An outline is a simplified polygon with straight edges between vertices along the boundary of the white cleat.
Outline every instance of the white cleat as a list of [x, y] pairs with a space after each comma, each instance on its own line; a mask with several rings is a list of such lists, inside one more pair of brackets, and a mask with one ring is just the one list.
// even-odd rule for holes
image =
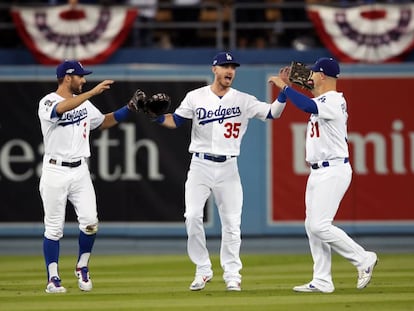
[[241, 291], [241, 286], [240, 282], [236, 281], [230, 281], [226, 283], [226, 287], [227, 291]]
[[371, 260], [370, 259], [370, 264], [364, 269], [359, 270], [358, 272], [357, 289], [362, 289], [366, 287], [370, 282], [372, 277], [373, 271], [378, 261], [378, 258], [375, 252], [370, 252]]
[[212, 275], [208, 276], [197, 275], [194, 280], [191, 284], [189, 288], [190, 290], [195, 291], [201, 290], [205, 288], [206, 283], [210, 281], [211, 280], [213, 276]]
[[293, 290], [296, 292], [312, 292], [327, 293], [331, 293], [335, 290], [333, 288], [331, 289], [325, 289], [323, 290], [319, 288], [310, 283], [306, 283], [308, 284], [305, 284], [293, 287]]
[[49, 281], [45, 290], [46, 293], [54, 294], [61, 293], [66, 293], [66, 288], [61, 285], [61, 280], [59, 277], [55, 276], [53, 276]]
[[83, 267], [81, 268], [76, 268], [75, 271], [75, 275], [78, 279], [78, 286], [80, 290], [85, 291], [91, 291], [93, 286], [92, 287], [92, 282], [90, 278], [89, 273], [88, 267]]

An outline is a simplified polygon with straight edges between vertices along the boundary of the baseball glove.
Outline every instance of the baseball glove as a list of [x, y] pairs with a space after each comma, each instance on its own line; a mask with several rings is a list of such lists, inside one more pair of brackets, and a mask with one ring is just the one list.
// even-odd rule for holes
[[310, 83], [312, 73], [310, 69], [306, 67], [306, 65], [302, 63], [294, 61], [292, 61], [290, 68], [289, 79], [291, 82], [302, 87], [306, 89], [311, 90], [313, 89], [313, 85], [312, 80]]
[[168, 112], [169, 109], [171, 104], [171, 100], [169, 96], [167, 94], [163, 93], [158, 93], [153, 95], [148, 99], [147, 100], [145, 104], [145, 109], [144, 111], [152, 116], [159, 116], [164, 114]]
[[140, 89], [137, 89], [134, 94], [131, 98], [128, 103], [128, 108], [132, 111], [138, 112], [140, 111], [144, 111], [145, 113], [146, 96], [145, 92]]

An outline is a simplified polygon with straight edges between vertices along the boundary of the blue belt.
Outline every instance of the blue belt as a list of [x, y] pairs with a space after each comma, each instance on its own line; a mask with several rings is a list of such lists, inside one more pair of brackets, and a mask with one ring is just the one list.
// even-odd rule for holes
[[[230, 157], [223, 155], [215, 155], [199, 153], [195, 153], [195, 156], [201, 158], [215, 162], [224, 162]], [[231, 156], [231, 158], [237, 157], [235, 156]]]
[[[69, 167], [74, 168], [80, 166], [82, 162], [80, 159], [79, 161], [73, 162], [61, 162], [61, 166]], [[49, 163], [52, 164], [58, 165], [58, 164], [57, 160], [53, 159], [51, 159], [50, 158]]]
[[[316, 163], [314, 163], [310, 165], [312, 169], [317, 169], [323, 167], [328, 167], [330, 166], [329, 161], [324, 161], [320, 164]], [[342, 163], [347, 163], [349, 162], [349, 158], [344, 158], [344, 162]]]

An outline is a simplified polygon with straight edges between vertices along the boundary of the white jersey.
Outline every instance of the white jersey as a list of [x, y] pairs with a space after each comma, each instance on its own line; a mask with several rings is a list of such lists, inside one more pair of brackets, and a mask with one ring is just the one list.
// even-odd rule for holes
[[320, 161], [331, 160], [341, 158], [345, 158], [349, 156], [347, 140], [347, 121], [348, 117], [347, 110], [347, 105], [342, 93], [334, 91], [330, 91], [318, 97], [313, 98], [318, 108], [318, 114], [312, 114], [307, 127], [306, 142], [306, 161], [310, 163], [316, 163]]
[[38, 114], [40, 121], [44, 142], [44, 151], [45, 155], [65, 161], [76, 160], [81, 158], [90, 156], [89, 135], [90, 131], [100, 126], [104, 120], [104, 116], [88, 99], [79, 106], [72, 110], [66, 112], [60, 117], [56, 115], [55, 108], [58, 103], [65, 99], [54, 92], [47, 95], [40, 100], [39, 105]]
[[243, 136], [247, 129], [249, 119], [256, 118], [265, 121], [270, 109], [271, 105], [265, 102], [259, 101], [256, 97], [232, 88], [221, 98], [212, 92], [210, 85], [189, 92], [174, 113], [180, 116], [192, 120], [191, 142], [189, 148], [189, 153], [208, 153], [218, 155], [227, 155], [238, 156], [240, 152], [240, 147]]

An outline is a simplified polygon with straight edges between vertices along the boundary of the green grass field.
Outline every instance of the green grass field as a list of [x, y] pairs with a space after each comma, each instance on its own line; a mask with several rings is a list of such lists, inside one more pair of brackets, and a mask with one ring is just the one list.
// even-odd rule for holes
[[383, 311], [414, 310], [414, 254], [379, 254], [380, 260], [370, 285], [364, 290], [356, 290], [356, 270], [340, 256], [333, 256], [333, 273], [336, 289], [333, 294], [309, 293], [295, 293], [290, 289], [295, 285], [310, 281], [312, 264], [310, 255], [243, 255], [243, 280], [241, 292], [226, 292], [217, 255], [212, 256], [215, 276], [203, 291], [192, 292], [187, 289], [193, 277], [194, 267], [185, 254], [181, 255], [158, 255], [92, 256], [90, 264], [94, 285], [93, 291], [88, 293], [79, 291], [73, 272], [75, 256], [62, 256], [60, 260], [60, 274], [68, 293], [51, 295], [44, 292], [45, 284], [45, 276], [43, 258], [36, 256], [0, 256], [0, 311], [57, 310], [218, 310], [222, 311], [233, 310], [284, 310], [291, 311], [304, 310], [309, 311], [316, 310]]

